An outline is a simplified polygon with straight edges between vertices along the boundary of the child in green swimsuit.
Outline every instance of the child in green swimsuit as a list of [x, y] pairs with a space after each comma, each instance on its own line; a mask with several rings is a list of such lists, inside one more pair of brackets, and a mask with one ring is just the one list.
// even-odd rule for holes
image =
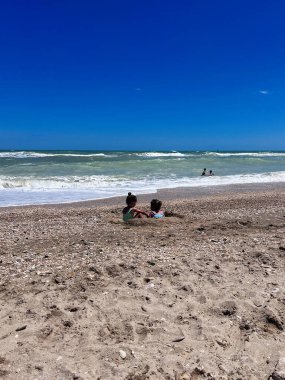
[[143, 214], [144, 215], [147, 217], [149, 216], [146, 212], [135, 208], [137, 201], [137, 197], [131, 193], [129, 191], [127, 198], [126, 197], [126, 202], [127, 206], [123, 209], [123, 221], [127, 222], [135, 218], [142, 218]]

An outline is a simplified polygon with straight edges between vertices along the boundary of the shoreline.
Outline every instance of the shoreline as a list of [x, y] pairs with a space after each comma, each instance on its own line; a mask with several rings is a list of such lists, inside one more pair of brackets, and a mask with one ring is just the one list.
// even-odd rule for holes
[[[213, 196], [234, 194], [241, 193], [257, 193], [280, 190], [285, 190], [285, 182], [277, 182], [275, 183], [260, 183], [244, 184], [222, 185], [195, 187], [182, 187], [158, 189], [155, 193], [150, 193], [142, 194], [136, 193], [138, 199], [138, 203], [144, 203], [149, 202], [153, 198], [157, 198], [163, 201], [183, 200], [190, 200], [196, 198], [205, 198]], [[0, 212], [3, 210], [17, 209], [36, 208], [42, 207], [43, 208], [53, 207], [64, 208], [91, 207], [110, 206], [115, 206], [124, 205], [126, 196], [115, 196], [107, 198], [62, 203], [34, 204], [22, 205], [4, 206], [0, 206]]]

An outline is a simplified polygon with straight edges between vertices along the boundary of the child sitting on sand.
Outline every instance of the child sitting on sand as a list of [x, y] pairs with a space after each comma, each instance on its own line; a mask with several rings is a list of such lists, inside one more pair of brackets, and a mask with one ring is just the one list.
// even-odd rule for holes
[[127, 206], [123, 209], [123, 221], [127, 222], [135, 218], [142, 218], [143, 214], [144, 215], [147, 217], [149, 216], [146, 212], [135, 208], [137, 201], [137, 197], [130, 192], [129, 191], [127, 198], [126, 197], [126, 202]]
[[164, 217], [164, 213], [165, 212], [161, 211], [162, 202], [161, 201], [157, 199], [153, 199], [151, 202], [151, 211], [149, 215], [150, 218], [162, 218]]

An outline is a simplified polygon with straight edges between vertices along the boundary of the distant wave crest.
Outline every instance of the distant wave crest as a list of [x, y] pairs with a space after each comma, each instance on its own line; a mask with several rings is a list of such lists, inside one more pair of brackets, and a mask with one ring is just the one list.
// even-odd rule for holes
[[204, 154], [208, 156], [225, 157], [285, 157], [285, 153], [279, 152], [207, 152]]
[[54, 157], [83, 157], [81, 158], [88, 157], [115, 157], [115, 155], [110, 155], [103, 153], [72, 153], [45, 153], [29, 151], [19, 151], [15, 152], [0, 152], [0, 158], [16, 158], [20, 159], [29, 158], [33, 158]]
[[201, 158], [206, 156], [223, 158], [230, 157], [285, 157], [285, 152], [216, 152], [212, 151], [204, 152], [203, 151], [189, 152], [168, 151], [162, 152], [157, 151], [147, 152], [105, 152], [107, 153], [99, 152], [82, 152], [76, 151], [70, 152], [66, 151], [58, 152], [47, 152], [25, 151], [2, 151], [0, 154], [0, 158], [12, 158], [16, 159], [37, 158], [68, 157], [73, 157], [86, 158], [99, 157], [106, 158], [127, 157], [152, 158], [187, 158], [192, 157]]
[[136, 156], [141, 157], [153, 158], [168, 157], [185, 157], [191, 155], [189, 154], [183, 153], [172, 151], [174, 152], [149, 152], [139, 153], [135, 153]]

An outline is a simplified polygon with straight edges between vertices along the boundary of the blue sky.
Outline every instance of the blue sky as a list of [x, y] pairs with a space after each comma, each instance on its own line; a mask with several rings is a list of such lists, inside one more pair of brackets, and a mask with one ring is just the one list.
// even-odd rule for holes
[[285, 133], [285, 0], [209, 0], [161, 1], [107, 0], [101, 1], [43, 0], [11, 1], [1, 3], [0, 26], [0, 149], [66, 149], [175, 150], [209, 149], [228, 150], [280, 150], [284, 149]]

